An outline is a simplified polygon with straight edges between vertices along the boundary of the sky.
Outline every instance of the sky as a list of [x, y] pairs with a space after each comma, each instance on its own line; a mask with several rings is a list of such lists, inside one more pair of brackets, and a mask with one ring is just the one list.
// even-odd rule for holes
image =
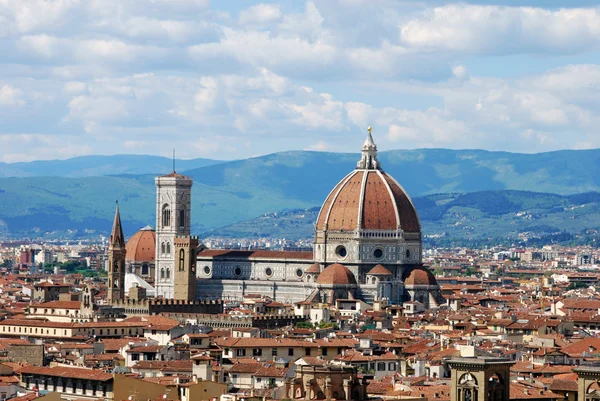
[[600, 148], [600, 7], [592, 0], [487, 0], [456, 3], [442, 0], [285, 0], [277, 2], [186, 0], [0, 0], [0, 162], [12, 162], [64, 158], [93, 154], [148, 154], [170, 156], [174, 147], [179, 158], [238, 159], [289, 150], [358, 152], [370, 124], [379, 150], [425, 148], [482, 149], [530, 153], [566, 149]]

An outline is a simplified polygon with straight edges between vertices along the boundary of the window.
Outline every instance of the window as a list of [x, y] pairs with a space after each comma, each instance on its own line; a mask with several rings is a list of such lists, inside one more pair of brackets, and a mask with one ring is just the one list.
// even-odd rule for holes
[[373, 255], [375, 259], [381, 259], [383, 256], [383, 250], [379, 248], [378, 248], [374, 250]]
[[166, 244], [166, 254], [169, 255], [171, 254], [171, 245], [168, 241]]
[[272, 348], [272, 356], [277, 356], [277, 348]]
[[133, 353], [132, 356], [132, 361], [139, 361], [140, 357], [141, 356], [137, 353]]
[[341, 245], [337, 247], [335, 251], [336, 255], [341, 258], [345, 258], [347, 254], [347, 252], [346, 248], [342, 245]]
[[166, 269], [166, 278], [167, 280], [170, 279], [170, 269]]
[[288, 356], [294, 356], [294, 348], [288, 348]]
[[390, 364], [389, 362], [388, 369], [390, 371], [396, 371], [397, 367], [396, 368], [396, 363], [391, 362]]
[[303, 276], [303, 272], [302, 269], [297, 269], [296, 272], [297, 277], [301, 278]]
[[328, 354], [328, 348], [324, 347], [323, 349], [322, 347], [322, 354], [323, 356], [327, 356]]
[[160, 276], [160, 277], [163, 281], [165, 278], [165, 269], [163, 269], [165, 268], [161, 269]]
[[240, 276], [242, 272], [241, 268], [240, 267], [236, 267], [233, 272], [235, 276]]
[[161, 253], [164, 254], [166, 253], [166, 245], [163, 241], [161, 245]]
[[185, 212], [184, 210], [180, 210], [179, 213], [179, 227], [185, 227]]
[[237, 378], [238, 378], [237, 374], [232, 374], [232, 383], [237, 383]]
[[246, 350], [244, 349], [236, 349], [236, 356], [240, 357], [241, 356], [245, 356], [246, 354]]
[[167, 227], [171, 225], [171, 215], [170, 208], [168, 204], [165, 204], [162, 209], [162, 225], [163, 227]]
[[257, 380], [257, 383], [261, 383], [262, 382], [262, 378], [258, 377], [260, 378], [255, 379]]
[[386, 364], [384, 362], [381, 362], [377, 363], [377, 370], [380, 371], [384, 371], [386, 367]]
[[141, 270], [141, 274], [144, 275], [148, 275], [149, 273], [149, 269], [148, 264], [143, 264]]
[[262, 349], [260, 348], [256, 348], [254, 349], [253, 350], [253, 356], [256, 357], [262, 356]]
[[179, 271], [185, 271], [185, 251], [184, 249], [180, 249], [179, 256]]
[[204, 266], [204, 268], [203, 269], [205, 274], [208, 275], [210, 274], [211, 270], [209, 266]]
[[310, 356], [311, 354], [311, 348], [305, 348], [305, 354], [306, 356]]
[[271, 277], [273, 274], [273, 270], [269, 267], [268, 266], [265, 270], [265, 273], [267, 277]]

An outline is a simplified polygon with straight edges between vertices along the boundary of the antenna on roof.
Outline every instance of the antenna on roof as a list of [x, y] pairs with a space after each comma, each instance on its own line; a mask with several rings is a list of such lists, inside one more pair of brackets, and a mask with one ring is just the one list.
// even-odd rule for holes
[[175, 172], [175, 148], [173, 148], [173, 172]]

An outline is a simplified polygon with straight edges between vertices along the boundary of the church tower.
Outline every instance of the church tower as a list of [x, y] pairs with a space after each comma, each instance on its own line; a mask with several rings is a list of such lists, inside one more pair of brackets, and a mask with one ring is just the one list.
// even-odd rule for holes
[[156, 216], [156, 261], [155, 276], [156, 296], [170, 299], [174, 299], [175, 275], [176, 263], [178, 259], [175, 249], [175, 240], [177, 236], [186, 237], [190, 236], [191, 210], [191, 190], [193, 182], [191, 178], [178, 174], [174, 171], [170, 174], [156, 177], [155, 182], [157, 189]]
[[125, 269], [126, 249], [118, 204], [117, 203], [112, 231], [110, 237], [108, 249], [108, 289], [107, 300], [110, 305], [114, 301], [124, 299], [125, 288]]
[[175, 261], [174, 284], [174, 299], [187, 301], [196, 299], [196, 251], [199, 245], [199, 241], [197, 237], [188, 236], [184, 237], [179, 236], [175, 238], [174, 247], [176, 260]]

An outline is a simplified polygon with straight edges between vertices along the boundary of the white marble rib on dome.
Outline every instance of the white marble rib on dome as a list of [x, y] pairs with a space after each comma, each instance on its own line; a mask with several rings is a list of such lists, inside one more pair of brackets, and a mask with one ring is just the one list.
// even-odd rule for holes
[[127, 273], [125, 277], [125, 292], [127, 296], [130, 288], [136, 284], [140, 287], [146, 288], [146, 295], [149, 297], [155, 297], [156, 292], [154, 287], [153, 287], [140, 277], [133, 273]]

